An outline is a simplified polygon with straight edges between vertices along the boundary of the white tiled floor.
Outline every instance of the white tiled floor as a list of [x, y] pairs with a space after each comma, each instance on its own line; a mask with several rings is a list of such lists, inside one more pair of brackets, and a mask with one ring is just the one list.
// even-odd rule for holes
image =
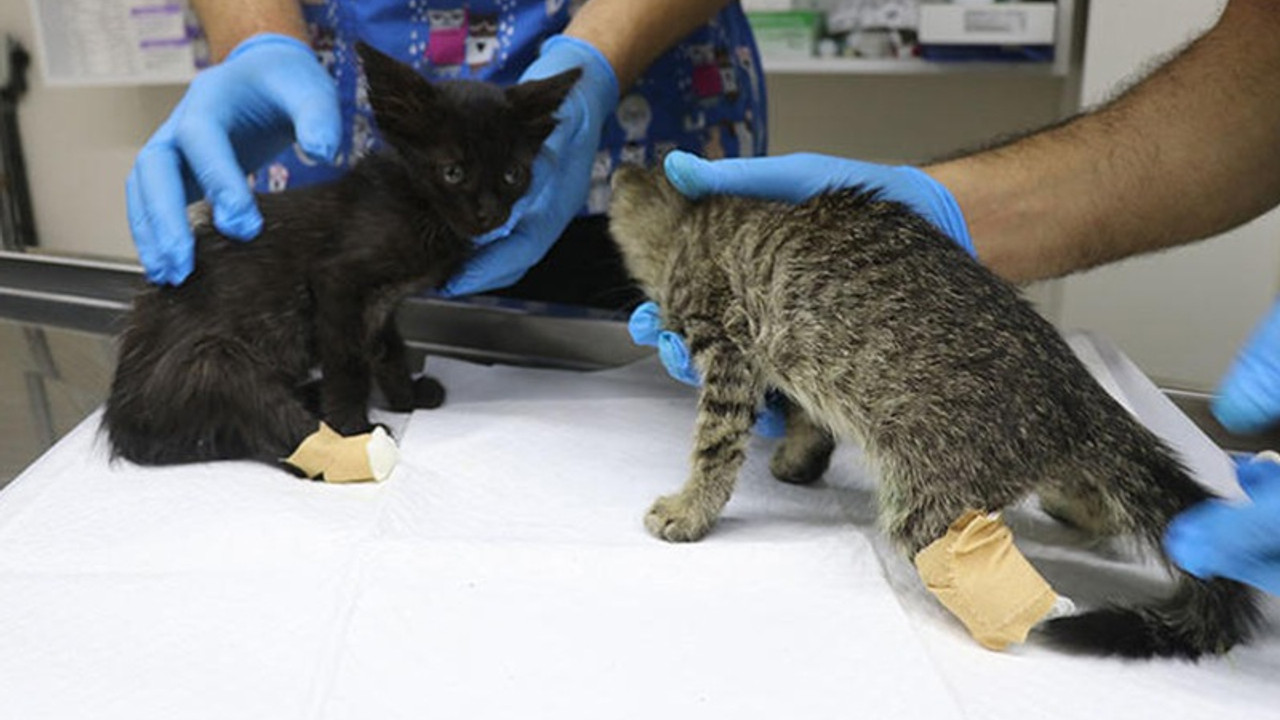
[[112, 338], [58, 329], [41, 329], [0, 320], [0, 488], [8, 483], [49, 446], [99, 405], [106, 396], [115, 362]]

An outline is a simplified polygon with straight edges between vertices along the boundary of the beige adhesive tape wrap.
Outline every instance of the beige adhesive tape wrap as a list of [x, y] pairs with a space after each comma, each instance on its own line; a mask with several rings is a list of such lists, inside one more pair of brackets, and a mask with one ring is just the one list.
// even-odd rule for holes
[[317, 431], [303, 440], [292, 455], [284, 460], [311, 478], [323, 475], [324, 482], [337, 483], [380, 481], [389, 476], [398, 459], [398, 450], [394, 442], [380, 426], [369, 433], [348, 437], [340, 435], [326, 424], [321, 422]]
[[1059, 597], [1012, 543], [1012, 534], [998, 516], [970, 511], [954, 522], [944, 536], [919, 552], [915, 559], [916, 566], [928, 589], [962, 622], [977, 641], [987, 649], [1002, 650], [1010, 644], [1023, 642], [1031, 628], [1053, 609]]

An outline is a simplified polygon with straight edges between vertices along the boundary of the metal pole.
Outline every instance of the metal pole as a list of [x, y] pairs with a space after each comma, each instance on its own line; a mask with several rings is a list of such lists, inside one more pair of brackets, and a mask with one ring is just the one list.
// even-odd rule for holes
[[0, 64], [0, 70], [7, 70], [7, 77], [0, 77], [0, 167], [0, 229], [4, 246], [8, 249], [19, 249], [37, 246], [34, 215], [19, 129], [17, 106], [28, 88], [27, 75], [31, 56], [15, 38], [6, 35], [4, 53], [6, 62]]

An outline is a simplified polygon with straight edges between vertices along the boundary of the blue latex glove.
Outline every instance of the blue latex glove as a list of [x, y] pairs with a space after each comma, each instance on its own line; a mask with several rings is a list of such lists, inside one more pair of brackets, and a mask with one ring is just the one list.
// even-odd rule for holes
[[1237, 433], [1254, 433], [1263, 430], [1280, 419], [1280, 302], [1276, 303], [1266, 317], [1259, 323], [1250, 339], [1240, 351], [1222, 383], [1212, 405], [1215, 416], [1227, 429]]
[[[701, 386], [701, 379], [684, 342], [680, 335], [663, 329], [658, 305], [653, 302], [645, 302], [636, 308], [631, 317], [628, 328], [633, 341], [637, 344], [656, 347], [663, 365], [672, 377], [688, 385]], [[769, 391], [766, 395], [764, 407], [757, 416], [754, 432], [765, 437], [780, 437], [785, 434], [785, 413], [782, 396], [775, 391]]]
[[1188, 510], [1174, 519], [1166, 532], [1165, 547], [1171, 559], [1189, 573], [1201, 578], [1224, 577], [1252, 585], [1274, 594], [1280, 594], [1280, 465], [1273, 454], [1268, 459], [1261, 456], [1237, 464], [1237, 474], [1242, 487], [1252, 500], [1247, 504], [1238, 504], [1215, 500], [1203, 503]]
[[977, 257], [964, 218], [955, 199], [943, 185], [919, 169], [908, 166], [889, 166], [811, 153], [802, 153], [773, 157], [708, 161], [686, 152], [677, 151], [667, 154], [664, 165], [667, 177], [685, 196], [696, 199], [709, 194], [733, 194], [794, 203], [802, 202], [825, 191], [860, 184], [881, 189], [885, 199], [904, 203], [933, 223], [972, 256]]
[[619, 100], [619, 85], [614, 71], [604, 56], [589, 43], [574, 37], [556, 35], [542, 44], [539, 58], [526, 69], [520, 81], [545, 78], [575, 67], [582, 67], [583, 74], [556, 113], [560, 123], [545, 142], [533, 166], [531, 183], [526, 195], [513, 206], [511, 216], [505, 225], [475, 240], [484, 247], [441, 289], [444, 296], [467, 295], [509, 286], [517, 281], [544, 256], [586, 201], [589, 191], [591, 167], [599, 145], [604, 122], [614, 110]]
[[239, 44], [223, 62], [198, 74], [173, 112], [140, 151], [126, 185], [128, 218], [137, 250], [150, 282], [180, 284], [193, 270], [194, 240], [186, 218], [185, 205], [204, 196], [212, 202], [214, 226], [225, 235], [245, 241], [258, 235], [263, 222], [245, 176], [296, 140], [305, 152], [319, 159], [332, 160], [341, 140], [341, 124], [336, 85], [306, 43], [283, 35], [259, 34]]

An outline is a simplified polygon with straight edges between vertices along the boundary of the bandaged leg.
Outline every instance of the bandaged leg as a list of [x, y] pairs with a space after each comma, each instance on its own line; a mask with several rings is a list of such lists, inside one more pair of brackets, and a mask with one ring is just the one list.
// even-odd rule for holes
[[1012, 543], [1012, 534], [997, 515], [970, 511], [955, 521], [944, 536], [923, 549], [915, 556], [915, 564], [927, 588], [960, 620], [979, 643], [988, 649], [1002, 650], [1010, 644], [1023, 642], [1031, 628], [1049, 616], [1067, 614], [1074, 608], [1068, 599], [1059, 597]]
[[324, 481], [334, 483], [381, 481], [390, 475], [398, 460], [398, 448], [383, 428], [377, 427], [370, 433], [347, 437], [341, 435], [321, 421], [318, 430], [303, 440], [292, 455], [284, 460], [310, 478], [322, 476]]

